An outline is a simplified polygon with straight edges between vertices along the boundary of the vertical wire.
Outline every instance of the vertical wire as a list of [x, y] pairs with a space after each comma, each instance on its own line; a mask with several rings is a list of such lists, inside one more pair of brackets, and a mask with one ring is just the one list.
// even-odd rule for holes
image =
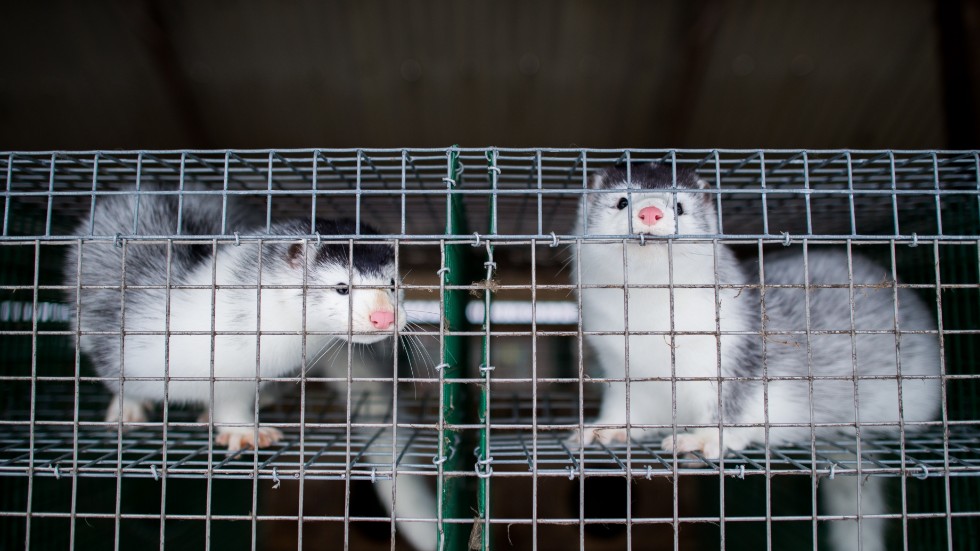
[[[181, 153], [178, 192], [177, 199], [178, 201], [177, 212], [176, 235], [182, 235], [183, 217], [183, 208], [185, 196], [185, 179], [186, 157], [186, 153]], [[93, 212], [94, 210], [94, 203], [93, 205]]]
[[[486, 407], [484, 411], [484, 423], [486, 428], [481, 445], [487, 465], [488, 476], [485, 480], [485, 490], [483, 494], [483, 549], [490, 550], [490, 500], [491, 496], [492, 466], [493, 455], [490, 446], [491, 428], [492, 390], [491, 381], [493, 377], [493, 361], [490, 354], [490, 345], [493, 341], [493, 318], [491, 311], [493, 300], [493, 294], [489, 285], [483, 295], [484, 306], [483, 313], [486, 320], [486, 342], [483, 361], [486, 366]], [[498, 212], [497, 208], [498, 174], [496, 170], [490, 170], [490, 235], [498, 235], [497, 221]], [[488, 239], [487, 244], [487, 282], [492, 281], [496, 265], [493, 259], [493, 247]], [[533, 549], [537, 549], [537, 501], [531, 501], [532, 521], [531, 529]], [[541, 149], [537, 151], [538, 179], [538, 188], [541, 188]], [[497, 150], [491, 150], [491, 168], [497, 168]], [[532, 401], [536, 401], [538, 396], [532, 396]], [[532, 358], [532, 373], [535, 368]], [[532, 495], [535, 489], [532, 482]], [[540, 208], [538, 214], [540, 220]]]
[[[767, 344], [768, 332], [768, 318], [766, 302], [766, 284], [763, 245], [763, 239], [757, 239], [757, 246], [760, 310], [761, 314], [762, 368], [764, 448], [765, 456], [765, 473], [772, 473], [771, 460], [772, 454], [770, 438], [769, 399], [768, 350]], [[767, 551], [772, 551], [772, 484], [771, 477], [767, 476], [765, 480], [765, 503], [766, 545]], [[767, 198], [765, 159], [764, 151], [759, 151], [759, 167], [760, 189], [763, 211], [764, 234], [768, 235]]]
[[897, 194], [897, 183], [895, 159], [893, 151], [888, 151], [889, 162], [890, 180], [892, 193], [891, 195], [892, 205], [893, 227], [893, 233], [896, 238], [900, 238], [900, 225]]
[[[542, 164], [542, 153], [539, 148], [536, 153], [537, 157], [537, 191], [536, 195], [537, 203], [537, 235], [543, 235], [543, 209], [542, 196], [543, 182], [542, 173], [543, 169]], [[496, 230], [492, 233], [496, 234]]]
[[229, 184], [229, 175], [231, 150], [226, 150], [224, 158], [223, 184], [222, 189], [223, 193], [222, 198], [221, 235], [227, 235], [227, 208]]
[[168, 455], [169, 451], [168, 440], [170, 365], [171, 324], [172, 290], [172, 273], [173, 239], [167, 239], [166, 260], [164, 331], [164, 357], [163, 408], [161, 430], [162, 434], [161, 459], [161, 474], [160, 523], [159, 533], [160, 543], [160, 551], [164, 551], [165, 545], [165, 532]]
[[[350, 543], [350, 506], [352, 459], [351, 447], [352, 433], [352, 401], [353, 341], [353, 304], [354, 288], [353, 269], [354, 239], [349, 239], [347, 244], [348, 248], [348, 263], [347, 267], [348, 277], [347, 311], [348, 317], [346, 351], [347, 355], [346, 376], [345, 453], [345, 463], [344, 482], [345, 486], [344, 503], [344, 550], [349, 549]], [[360, 188], [358, 187], [358, 200], [360, 196]]]
[[[623, 239], [623, 287], [624, 293], [623, 297], [625, 358], [625, 373], [624, 377], [626, 418], [625, 428], [626, 436], [626, 538], [627, 549], [632, 549], [632, 528], [631, 447], [631, 427], [632, 423], [631, 404], [629, 325], [629, 271], [628, 252], [630, 239]], [[631, 190], [633, 186], [631, 174], [631, 153], [628, 149], [625, 153], [627, 170], [627, 188]], [[632, 235], [632, 215], [630, 214], [630, 227]], [[628, 202], [632, 211], [632, 196]]]
[[[308, 349], [309, 345], [308, 329], [308, 272], [306, 260], [309, 254], [309, 238], [303, 241], [304, 259], [304, 266], [302, 286], [301, 325], [301, 350], [302, 366], [298, 378], [300, 389], [299, 451], [298, 467], [299, 469], [297, 507], [297, 550], [303, 550], [305, 498], [305, 486], [307, 461], [305, 460], [306, 446], [307, 373], [309, 369]], [[320, 150], [315, 150], [312, 159], [312, 185], [311, 214], [311, 227], [314, 234], [318, 231], [316, 227], [316, 215], [318, 183], [319, 179], [318, 165], [321, 154]], [[325, 340], [336, 340], [336, 336], [327, 336]], [[271, 227], [271, 219], [267, 224]]]
[[[262, 375], [261, 353], [262, 347], [262, 293], [264, 252], [261, 243], [257, 251], [256, 296], [255, 355], [255, 369], [253, 401], [252, 405], [253, 415], [253, 429], [252, 471], [250, 523], [250, 530], [251, 550], [255, 551], [257, 534], [258, 494], [259, 469], [258, 462], [260, 437], [259, 430], [260, 387]], [[236, 294], [241, 293], [244, 300], [245, 290], [234, 289], [227, 291]], [[270, 152], [270, 182], [271, 180], [271, 161], [272, 157]], [[240, 243], [233, 246], [239, 247]], [[271, 330], [276, 331], [275, 326]], [[304, 271], [306, 265], [304, 261]]]
[[[69, 548], [73, 551], [75, 547], [75, 537], [77, 506], [79, 455], [78, 441], [79, 439], [81, 368], [81, 313], [83, 240], [79, 238], [76, 243], [78, 253], [77, 257], [75, 299], [74, 372], [74, 393], [73, 416], [72, 471], [74, 475], [72, 479], [71, 513], [69, 541]], [[89, 225], [90, 229], [89, 233], [93, 233], [95, 212], [95, 200], [98, 178], [99, 153], [95, 152], [93, 163], [92, 190], [90, 205]], [[8, 205], [9, 203], [10, 176], [8, 170]]]
[[[308, 309], [308, 264], [310, 241], [306, 238], [302, 243], [304, 253], [303, 260], [304, 266], [301, 287], [301, 350], [302, 368], [299, 374], [300, 400], [299, 443], [298, 468], [297, 522], [297, 550], [303, 549], [304, 528], [305, 496], [306, 466], [307, 468], [306, 451], [307, 373], [310, 367], [308, 353], [309, 344]], [[315, 190], [317, 184], [316, 157], [314, 157], [314, 174], [313, 185]], [[260, 241], [260, 256], [264, 248]], [[328, 336], [327, 339], [336, 339], [336, 336]]]
[[813, 235], [809, 158], [807, 151], [803, 151], [802, 155], [807, 234], [802, 240], [804, 306], [807, 371], [808, 408], [810, 436], [811, 498], [810, 504], [812, 516], [811, 533], [813, 550], [818, 550], [818, 522], [819, 518], [818, 499], [818, 490], [819, 478], [817, 472], [816, 433], [816, 420], [814, 408], [814, 386], [811, 309], [811, 298], [812, 289], [810, 284], [809, 261], [809, 253], [810, 239]]
[[538, 421], [538, 345], [537, 340], [538, 336], [537, 321], [537, 272], [536, 268], [537, 256], [537, 240], [531, 239], [531, 341], [532, 415], [532, 514], [533, 548], [538, 549], [538, 499], [539, 493], [538, 466], [539, 460], [538, 453]]
[[937, 155], [935, 151], [931, 153], [933, 169], [934, 197], [935, 203], [936, 225], [937, 235], [941, 237], [943, 236], [942, 216], [941, 203], [940, 183], [938, 161]]
[[[401, 335], [399, 326], [401, 322], [398, 318], [400, 310], [400, 303], [399, 292], [401, 284], [400, 242], [397, 238], [394, 242], [395, 285], [393, 291], [394, 310], [396, 318], [393, 328], [392, 353], [393, 362], [392, 371], [391, 398], [392, 402], [391, 439], [391, 477], [392, 481], [390, 531], [390, 545], [391, 551], [395, 551], [397, 511], [397, 487], [398, 479], [397, 475], [398, 457], [398, 414], [399, 410], [398, 395], [399, 373], [399, 346]], [[404, 154], [403, 150], [402, 190], [405, 190]], [[404, 229], [404, 211], [402, 211], [402, 224]], [[405, 195], [401, 193], [403, 209]]]
[[[318, 194], [318, 166], [320, 150], [315, 150], [312, 159], [312, 181], [311, 200], [310, 221], [311, 233], [315, 233], [319, 230], [316, 226], [316, 218]], [[269, 196], [269, 212], [267, 222], [267, 227], [271, 229], [271, 193]], [[271, 190], [271, 182], [270, 184], [270, 192]]]
[[944, 497], [947, 547], [950, 551], [954, 549], [952, 522], [951, 492], [950, 485], [949, 420], [947, 398], [948, 393], [947, 388], [948, 377], [945, 350], [945, 332], [943, 320], [942, 293], [939, 240], [937, 239], [933, 243], [936, 302], [937, 310], [937, 324], [940, 352], [939, 358], [940, 365], [942, 429], [943, 451], [943, 475], [945, 495]]
[[[445, 372], [448, 368], [446, 349], [446, 282], [448, 274], [442, 270], [446, 270], [446, 239], [440, 239], [439, 305], [440, 316], [439, 321], [439, 335], [440, 365], [444, 367], [438, 370], [439, 382], [439, 413], [437, 422], [439, 435], [438, 440], [437, 473], [437, 521], [438, 531], [437, 538], [439, 551], [444, 550], [446, 532], [444, 520], [444, 498], [447, 483], [443, 458], [446, 458], [445, 420], [446, 410], [445, 406], [446, 380]], [[451, 212], [451, 205], [447, 197], [447, 228], [450, 228]]]
[[847, 175], [848, 191], [847, 195], [849, 203], [850, 232], [852, 236], [857, 236], [856, 219], [856, 212], [854, 198], [855, 190], [854, 190], [852, 157], [850, 151], [845, 151]]
[[854, 413], [856, 461], [856, 475], [857, 502], [856, 519], [858, 527], [858, 550], [863, 549], [863, 532], [864, 528], [862, 509], [862, 484], [861, 484], [863, 464], [859, 387], [860, 377], [858, 366], [858, 352], [856, 340], [855, 307], [853, 265], [853, 240], [848, 238], [846, 244], [848, 279], [849, 323], [849, 332], [851, 353]]
[[[675, 236], [667, 240], [668, 285], [669, 329], [671, 398], [671, 423], [673, 434], [674, 473], [672, 522], [673, 534], [673, 547], [675, 551], [679, 551], [680, 512], [679, 507], [679, 495], [680, 475], [677, 471], [677, 434], [679, 430], [677, 416], [677, 383], [676, 344], [675, 294], [673, 265], [674, 257], [674, 241], [677, 232], [675, 223]], [[676, 182], [676, 153], [671, 150], [671, 159], [672, 181]], [[629, 300], [625, 300], [628, 308]]]
[[[810, 436], [811, 500], [812, 523], [811, 527], [812, 545], [814, 550], [819, 549], [818, 530], [819, 511], [818, 506], [818, 490], [819, 478], [817, 472], [816, 432], [816, 417], [814, 407], [814, 387], [812, 326], [811, 313], [812, 288], [810, 282], [809, 253], [810, 239], [805, 237], [802, 242], [803, 268], [804, 312], [807, 366], [808, 407]], [[807, 174], [804, 179], [809, 179]]]
[[69, 550], [73, 551], [75, 547], [75, 539], [77, 508], [79, 455], [79, 429], [81, 370], [81, 318], [82, 268], [82, 238], [75, 240], [78, 252], [76, 266], [74, 318], [76, 320], [74, 335], [73, 398], [72, 441], [72, 480], [69, 537]]
[[768, 236], [770, 234], [769, 227], [767, 200], [767, 192], [765, 158], [765, 152], [760, 150], [759, 153], [759, 169], [761, 198], [762, 204], [763, 234]]
[[[723, 335], [720, 310], [721, 304], [721, 295], [718, 257], [720, 246], [726, 246], [719, 239], [717, 233], [712, 240], [713, 286], [715, 325], [716, 382], [719, 440], [720, 455], [718, 472], [719, 478], [719, 512], [718, 516], [720, 540], [720, 547], [722, 551], [726, 550], [725, 517], [725, 462], [723, 426], [724, 422], [723, 386], [725, 378], [722, 368], [722, 347], [721, 343]], [[720, 181], [716, 180], [715, 184], [720, 190]], [[675, 198], [675, 210], [678, 202]], [[677, 230], [679, 230], [679, 224], [675, 224]]]
[[[484, 295], [484, 318], [485, 330], [483, 352], [484, 378], [484, 401], [482, 410], [483, 420], [483, 432], [480, 444], [482, 459], [485, 463], [486, 478], [481, 479], [483, 490], [483, 514], [482, 549], [488, 551], [491, 546], [491, 531], [490, 518], [492, 470], [491, 431], [492, 421], [491, 416], [492, 394], [492, 362], [490, 346], [492, 341], [492, 292], [488, 285]], [[491, 182], [489, 233], [494, 236], [498, 233], [497, 220], [497, 181], [498, 175], [496, 170], [490, 170]], [[495, 265], [491, 240], [486, 242], [486, 282], [492, 281]], [[496, 168], [497, 152], [492, 150], [490, 156], [491, 168]], [[539, 184], [541, 155], [539, 149], [537, 153], [538, 164]], [[532, 528], [532, 536], [536, 536], [536, 524]], [[532, 502], [532, 511], [536, 511], [536, 505]], [[532, 540], [532, 546], [536, 547], [536, 541]]]
[[949, 477], [949, 430], [947, 406], [947, 384], [945, 358], [945, 342], [942, 317], [942, 295], [940, 253], [940, 245], [939, 241], [942, 237], [942, 224], [939, 183], [939, 174], [937, 154], [934, 150], [931, 154], [935, 194], [937, 238], [934, 242], [934, 262], [936, 278], [936, 288], [938, 315], [939, 322], [941, 375], [943, 426], [943, 449], [946, 517], [948, 544], [950, 548], [954, 547], [952, 524], [951, 492]]
[[[213, 482], [213, 469], [214, 462], [216, 421], [215, 416], [215, 402], [214, 397], [215, 389], [216, 313], [217, 303], [216, 298], [217, 284], [216, 280], [217, 260], [217, 238], [211, 238], [211, 263], [210, 270], [211, 274], [210, 301], [210, 321], [209, 382], [208, 410], [209, 414], [207, 458], [208, 469], [206, 479], [205, 544], [206, 548], [211, 548], [211, 526]], [[227, 154], [226, 156], [225, 182], [227, 182]]]
[[[11, 152], [8, 156], [6, 175], [6, 191], [4, 203], [3, 228], [2, 235], [6, 237], [8, 234], [8, 229], [10, 216], [9, 215], [12, 193], [11, 194], [12, 187], [14, 156]], [[96, 154], [96, 168], [97, 166], [98, 154]]]
[[894, 317], [893, 329], [895, 338], [895, 354], [897, 381], [898, 415], [900, 466], [901, 471], [900, 482], [901, 500], [902, 542], [903, 550], [908, 551], [908, 512], [906, 495], [907, 491], [907, 483], [906, 478], [908, 471], [907, 467], [906, 432], [904, 417], [904, 397], [903, 390], [904, 378], [902, 373], [901, 356], [901, 333], [899, 291], [895, 240], [891, 239], [889, 243], [892, 286], [893, 313]]
[[807, 150], [802, 152], [802, 157], [804, 176], [804, 195], [806, 226], [806, 231], [808, 236], [813, 236], [812, 208], [811, 200], [812, 192], [810, 182], [809, 158]]
[[406, 185], [407, 169], [407, 160], [408, 152], [404, 148], [401, 153], [401, 173], [400, 216], [400, 233], [403, 237], [406, 233], [406, 201], [407, 189]]
[[120, 345], [120, 367], [118, 400], [120, 406], [117, 418], [116, 433], [116, 451], [117, 463], [114, 520], [114, 550], [118, 551], [120, 536], [121, 488], [123, 480], [122, 475], [122, 453], [124, 410], [126, 369], [125, 354], [126, 316], [127, 257], [129, 241], [125, 239], [121, 240], [122, 245], [121, 258], [120, 285], [120, 325], [119, 329]]
[[29, 440], [28, 467], [27, 501], [25, 509], [25, 549], [30, 549], [31, 525], [31, 519], [33, 511], [33, 492], [36, 430], [37, 375], [38, 299], [40, 240], [34, 239], [34, 260], [32, 316], [31, 344], [31, 375]]
[[[759, 289], [760, 309], [761, 313], [762, 375], [763, 397], [763, 419], [764, 439], [763, 443], [765, 456], [765, 473], [772, 473], [771, 462], [772, 453], [770, 439], [769, 396], [768, 351], [767, 343], [768, 333], [768, 316], [766, 310], [766, 284], [763, 247], [763, 240], [758, 238], [757, 243]], [[772, 551], [772, 482], [770, 476], [765, 476], [765, 511], [766, 533], [766, 551]]]
[[363, 151], [357, 150], [356, 169], [355, 192], [355, 233], [360, 236], [361, 212], [361, 200], [362, 178], [362, 159], [365, 157]]
[[[899, 292], [899, 284], [897, 268], [896, 247], [895, 239], [890, 239], [889, 244], [892, 281], [893, 285], [894, 325], [896, 352], [899, 436], [901, 467], [900, 486], [901, 498], [902, 542], [903, 550], [908, 551], [909, 547], [907, 490], [907, 468], [906, 432], [904, 420], [903, 395], [903, 380], [901, 365], [901, 338]], [[897, 206], [897, 182], [894, 152], [888, 151], [890, 181], [892, 192], [891, 196], [892, 202], [893, 230], [895, 237], [900, 236], [900, 225]]]
[[51, 228], [53, 212], [54, 185], [55, 181], [57, 154], [52, 152], [51, 159], [51, 165], [49, 175], [45, 228], [45, 236], [51, 236]]
[[719, 286], [721, 282], [718, 273], [718, 246], [726, 246], [717, 238], [720, 234], [724, 240], [724, 233], [721, 223], [721, 169], [717, 148], [714, 152], [715, 160], [715, 189], [719, 190], [715, 196], [716, 212], [718, 227], [717, 233], [711, 242], [713, 258], [715, 283], [714, 287], [715, 303], [715, 329], [718, 333], [715, 339], [715, 369], [718, 376], [718, 427], [719, 447], [722, 451], [719, 461], [718, 476], [718, 522], [719, 546], [722, 551], [726, 550], [725, 533], [725, 468], [724, 437], [722, 433], [725, 409], [722, 400], [722, 385], [725, 381], [724, 374], [721, 368], [721, 341], [722, 337], [721, 320], [721, 291]]
[[[578, 387], [577, 406], [580, 444], [578, 452], [579, 484], [578, 492], [579, 518], [579, 550], [584, 551], [585, 524], [584, 519], [585, 485], [585, 475], [584, 462], [585, 452], [584, 439], [585, 435], [584, 418], [584, 381], [585, 377], [584, 360], [583, 299], [581, 260], [581, 252], [582, 239], [580, 235], [574, 242], [575, 252], [574, 259], [576, 274], [576, 304], [577, 326], [576, 342], [578, 355], [577, 376]], [[580, 201], [582, 208], [581, 230], [586, 236], [590, 235], [587, 223], [588, 218], [587, 213], [589, 201], [588, 170], [588, 160], [587, 153], [583, 151], [581, 155], [582, 161], [582, 185]]]

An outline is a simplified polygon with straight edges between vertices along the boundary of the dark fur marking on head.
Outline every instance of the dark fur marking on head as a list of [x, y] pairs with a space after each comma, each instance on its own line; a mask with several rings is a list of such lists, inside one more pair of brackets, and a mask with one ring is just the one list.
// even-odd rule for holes
[[[655, 163], [631, 163], [629, 174], [625, 163], [620, 163], [599, 173], [600, 177], [595, 182], [599, 189], [612, 189], [627, 181], [627, 177], [634, 188], [641, 189], [669, 189], [673, 187], [673, 168], [671, 164]], [[690, 167], [678, 165], [676, 170], [677, 188], [701, 189], [696, 170]]]
[[[347, 243], [324, 243], [317, 247], [313, 262], [317, 267], [333, 264], [346, 268], [351, 261], [350, 252], [353, 247], [353, 268], [362, 274], [383, 275], [390, 266], [394, 264], [394, 248], [387, 244], [364, 244], [355, 240], [353, 246]], [[316, 219], [316, 229], [325, 240], [332, 235], [350, 235], [373, 236], [379, 233], [369, 225], [361, 224], [359, 233], [353, 220], [347, 219], [330, 220]], [[271, 234], [305, 234], [309, 229], [305, 222], [296, 221], [274, 225]], [[295, 244], [290, 246], [286, 254], [290, 267], [299, 267], [303, 264], [295, 261], [303, 245]]]

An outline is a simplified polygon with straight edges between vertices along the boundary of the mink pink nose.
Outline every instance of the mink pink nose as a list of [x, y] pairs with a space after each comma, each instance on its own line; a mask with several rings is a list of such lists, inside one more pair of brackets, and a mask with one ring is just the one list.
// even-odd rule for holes
[[395, 317], [393, 311], [382, 311], [378, 310], [370, 314], [369, 318], [374, 327], [378, 329], [389, 329], [394, 323]]
[[663, 213], [661, 209], [652, 206], [648, 206], [640, 210], [638, 214], [639, 218], [645, 225], [652, 226], [656, 224], [659, 220], [663, 218]]

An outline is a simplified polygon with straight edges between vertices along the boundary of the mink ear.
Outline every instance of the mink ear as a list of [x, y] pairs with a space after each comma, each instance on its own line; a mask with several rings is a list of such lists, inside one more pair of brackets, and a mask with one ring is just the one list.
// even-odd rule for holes
[[602, 189], [604, 184], [607, 173], [607, 171], [600, 171], [593, 176], [591, 180], [591, 189]]
[[304, 248], [302, 244], [298, 243], [290, 245], [286, 254], [286, 261], [290, 268], [297, 269], [303, 267], [304, 252]]

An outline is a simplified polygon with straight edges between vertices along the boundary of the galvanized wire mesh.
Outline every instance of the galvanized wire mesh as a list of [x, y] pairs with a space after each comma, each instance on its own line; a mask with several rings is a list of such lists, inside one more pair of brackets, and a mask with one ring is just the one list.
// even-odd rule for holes
[[[369, 545], [357, 528], [386, 532], [373, 546], [401, 549], [403, 524], [382, 513], [357, 511], [358, 486], [405, 475], [425, 478], [441, 498], [437, 511], [415, 511], [403, 520], [433, 526], [444, 548], [647, 548], [654, 540], [664, 548], [778, 548], [788, 541], [821, 546], [824, 523], [815, 501], [820, 480], [838, 477], [886, 477], [894, 486], [891, 510], [872, 517], [896, 520], [892, 537], [906, 548], [967, 549], [973, 544], [979, 512], [980, 414], [974, 399], [979, 389], [975, 360], [980, 300], [980, 162], [977, 152], [910, 151], [630, 150], [453, 148], [369, 150], [62, 152], [0, 154], [5, 209], [0, 247], [0, 361], [0, 475], [4, 542], [14, 546], [87, 546], [91, 522], [118, 547], [171, 544], [186, 523], [199, 523], [200, 541], [216, 545], [218, 536], [265, 548], [272, 533], [286, 548], [327, 537], [347, 548]], [[581, 235], [577, 209], [596, 171], [621, 162], [654, 161], [698, 170], [719, 210], [719, 234], [671, 236], [677, 243], [705, 241], [732, 247], [741, 257], [760, 257], [773, 248], [839, 247], [859, 251], [892, 268], [902, 284], [934, 305], [942, 354], [943, 415], [920, 434], [872, 439], [823, 438], [772, 448], [756, 445], [719, 459], [669, 453], [650, 440], [578, 448], [566, 440], [572, 430], [588, 428], [597, 411], [603, 375], [592, 372], [568, 251], [584, 243], [630, 243], [650, 238], [638, 235]], [[396, 244], [406, 298], [421, 304], [405, 334], [420, 339], [394, 356], [381, 376], [359, 374], [349, 351], [335, 356], [341, 375], [304, 374], [278, 378], [288, 390], [260, 412], [261, 423], [282, 428], [286, 438], [271, 448], [228, 455], [210, 441], [208, 423], [190, 409], [162, 406], [150, 420], [125, 433], [102, 418], [108, 399], [66, 323], [78, 305], [65, 303], [59, 273], [67, 247], [208, 244], [211, 248], [268, 240], [265, 229], [286, 217], [310, 222], [308, 231], [275, 239], [317, 242], [316, 216], [368, 221], [381, 231], [369, 239]], [[223, 232], [212, 235], [70, 235], [72, 226], [92, 215], [93, 203], [113, 194], [213, 195], [245, 204], [259, 222], [244, 232], [222, 219]], [[203, 483], [203, 505], [189, 512], [177, 504], [182, 483]], [[306, 482], [335, 484], [325, 499], [336, 507], [325, 513], [313, 506]], [[97, 479], [104, 479], [107, 509], [88, 509], [85, 496]], [[141, 503], [126, 489], [153, 481], [152, 504]], [[598, 480], [631, 480], [611, 495], [590, 486]], [[800, 505], [783, 505], [779, 487], [795, 483]], [[394, 390], [362, 392], [354, 389], [366, 383], [394, 384]], [[224, 522], [239, 521], [245, 532], [228, 537]], [[736, 499], [745, 490], [760, 496], [761, 506]], [[351, 243], [368, 240], [358, 233], [331, 237]], [[243, 510], [222, 502], [228, 497], [251, 505]], [[814, 332], [790, 327], [783, 336]], [[653, 494], [669, 506], [648, 505]], [[594, 499], [610, 505], [597, 514]], [[784, 525], [804, 534], [786, 537]]]

